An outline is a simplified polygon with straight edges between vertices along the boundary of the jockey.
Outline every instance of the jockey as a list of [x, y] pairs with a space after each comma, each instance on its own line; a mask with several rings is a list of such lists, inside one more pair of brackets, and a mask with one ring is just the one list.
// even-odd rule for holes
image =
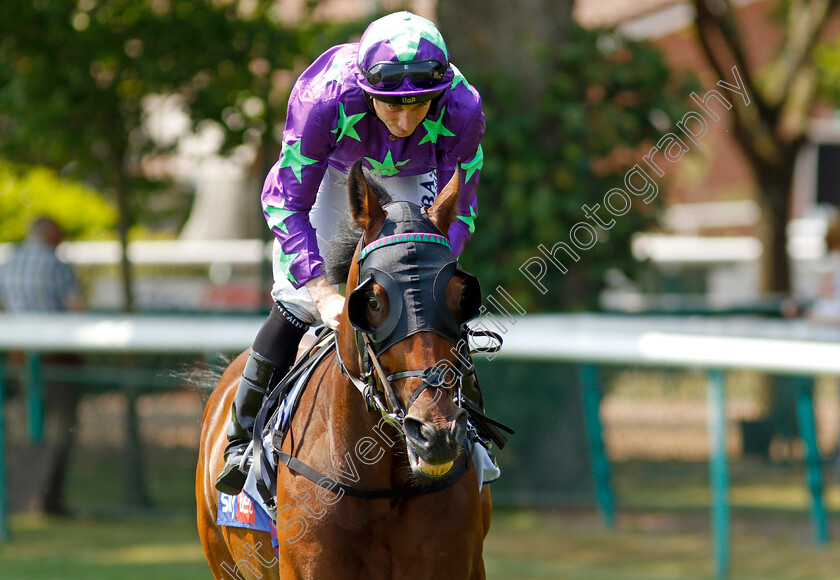
[[480, 96], [450, 61], [444, 41], [434, 23], [404, 10], [371, 22], [359, 42], [336, 46], [326, 51], [299, 77], [290, 95], [280, 157], [267, 176], [262, 193], [264, 215], [275, 236], [273, 256], [274, 283], [271, 294], [275, 305], [256, 337], [234, 397], [223, 470], [215, 485], [222, 492], [234, 495], [242, 491], [250, 458], [241, 461], [250, 441], [255, 416], [270, 385], [289, 371], [304, 333], [318, 320], [337, 330], [345, 299], [325, 279], [323, 254], [347, 208], [346, 172], [361, 157], [366, 167], [383, 178], [394, 201], [408, 201], [429, 207], [460, 164], [462, 181], [457, 217], [447, 233], [454, 253], [458, 257], [474, 230], [477, 184], [484, 157], [480, 145], [485, 126]]

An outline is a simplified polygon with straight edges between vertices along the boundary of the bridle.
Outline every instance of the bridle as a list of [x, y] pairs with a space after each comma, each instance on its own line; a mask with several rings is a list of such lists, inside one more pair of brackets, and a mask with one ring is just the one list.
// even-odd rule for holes
[[[426, 389], [444, 386], [442, 378], [443, 372], [435, 367], [429, 367], [423, 370], [410, 370], [387, 374], [383, 368], [367, 334], [361, 331], [355, 330], [357, 346], [361, 359], [361, 373], [359, 377], [352, 375], [341, 358], [338, 347], [336, 351], [336, 357], [341, 370], [364, 397], [368, 411], [378, 411], [384, 419], [402, 431], [404, 420], [409, 409]], [[390, 382], [407, 378], [421, 378], [420, 384], [411, 394], [404, 405], [400, 402]], [[460, 396], [460, 379], [463, 375], [460, 369], [457, 373], [456, 401]], [[463, 366], [459, 357], [459, 366]]]
[[[360, 361], [360, 376], [353, 376], [336, 350], [340, 368], [364, 397], [368, 410], [377, 410], [385, 420], [401, 429], [409, 409], [427, 389], [446, 386], [455, 389], [455, 401], [460, 399], [461, 379], [470, 369], [466, 322], [477, 316], [480, 305], [480, 287], [476, 278], [458, 267], [446, 236], [429, 230], [433, 227], [422, 209], [404, 201], [387, 205], [391, 213], [400, 214], [411, 230], [396, 233], [380, 232], [379, 237], [367, 244], [362, 235], [356, 251], [360, 284], [348, 295], [348, 312]], [[379, 359], [382, 353], [401, 340], [420, 331], [434, 332], [450, 340], [459, 349], [467, 348], [465, 356], [455, 356], [453, 384], [446, 383], [448, 372], [437, 365], [423, 369], [412, 369], [391, 373], [385, 371]], [[366, 298], [374, 283], [379, 284], [388, 295], [389, 309], [385, 320], [375, 328], [368, 324], [364, 308]], [[447, 285], [454, 276], [462, 277], [464, 286], [461, 303], [461, 317], [457, 320], [445, 303]], [[391, 382], [411, 378], [419, 379], [419, 383], [402, 404]]]
[[[457, 364], [447, 370], [454, 372], [456, 381], [453, 401], [460, 407], [469, 409], [469, 403], [461, 393], [462, 378], [472, 370], [469, 336], [484, 336], [496, 341], [497, 345], [475, 349], [471, 352], [496, 352], [501, 346], [501, 337], [492, 332], [471, 330], [465, 323], [478, 315], [480, 306], [480, 288], [476, 278], [458, 267], [447, 240], [434, 226], [419, 206], [406, 202], [397, 202], [385, 206], [389, 214], [403, 219], [387, 220], [377, 239], [366, 245], [362, 235], [356, 253], [361, 283], [348, 295], [347, 306], [359, 360], [360, 375], [354, 377], [341, 357], [337, 337], [330, 332], [320, 335], [327, 344], [311, 358], [310, 368], [316, 366], [333, 349], [340, 370], [361, 393], [369, 411], [378, 411], [385, 420], [404, 434], [403, 424], [408, 411], [426, 389], [444, 386], [446, 372], [437, 366], [387, 373], [378, 358], [391, 346], [417, 332], [433, 332], [443, 336], [455, 344]], [[407, 497], [439, 491], [455, 484], [470, 467], [469, 445], [463, 462], [433, 483], [384, 489], [363, 489], [336, 481], [282, 450], [285, 431], [273, 432], [272, 445], [277, 460], [294, 472], [333, 492], [363, 499]], [[368, 326], [363, 300], [375, 282], [388, 292], [389, 311], [384, 322], [376, 328]], [[258, 459], [255, 464], [259, 492], [268, 505], [273, 505], [271, 491], [276, 484], [276, 475], [269, 470], [259, 437], [255, 437]], [[445, 298], [447, 283], [456, 275], [464, 279], [459, 320], [446, 307]], [[419, 377], [420, 384], [402, 404], [394, 390], [393, 381]], [[294, 369], [284, 381], [285, 385], [274, 389], [278, 396], [296, 376]], [[261, 433], [265, 422], [265, 411], [258, 416], [255, 432]], [[413, 260], [404, 260], [401, 254], [410, 254]]]

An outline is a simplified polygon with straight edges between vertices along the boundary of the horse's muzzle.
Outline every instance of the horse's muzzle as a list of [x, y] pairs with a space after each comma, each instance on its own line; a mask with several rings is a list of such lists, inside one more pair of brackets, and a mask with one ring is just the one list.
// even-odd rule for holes
[[428, 476], [440, 476], [448, 473], [463, 444], [466, 433], [467, 415], [465, 410], [458, 409], [454, 419], [444, 426], [439, 428], [418, 418], [407, 416], [403, 424], [411, 460], [412, 471], [419, 471]]

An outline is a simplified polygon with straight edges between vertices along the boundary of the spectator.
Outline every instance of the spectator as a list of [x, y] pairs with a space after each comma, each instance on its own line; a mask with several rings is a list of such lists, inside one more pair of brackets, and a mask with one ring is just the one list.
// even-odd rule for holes
[[[82, 310], [83, 306], [77, 277], [71, 266], [56, 257], [56, 248], [63, 238], [63, 232], [54, 220], [44, 217], [34, 220], [25, 242], [18, 247], [0, 268], [0, 304], [8, 313], [44, 313]], [[77, 406], [82, 394], [81, 384], [63, 383], [47, 383], [45, 404], [47, 411], [44, 444], [23, 450], [25, 456], [18, 467], [10, 472], [13, 488], [35, 494], [36, 507], [47, 513], [57, 515], [65, 512], [63, 491], [67, 462], [74, 438]], [[79, 357], [70, 354], [44, 354], [41, 359], [43, 365], [80, 365]], [[22, 359], [21, 353], [15, 353], [19, 364]], [[15, 487], [15, 480], [22, 482]]]
[[78, 280], [71, 266], [60, 260], [56, 255], [56, 248], [63, 238], [63, 232], [56, 222], [49, 218], [43, 217], [35, 220], [31, 226], [26, 242], [20, 246], [0, 269], [0, 302], [9, 313], [26, 312], [39, 312], [78, 311], [82, 309]]

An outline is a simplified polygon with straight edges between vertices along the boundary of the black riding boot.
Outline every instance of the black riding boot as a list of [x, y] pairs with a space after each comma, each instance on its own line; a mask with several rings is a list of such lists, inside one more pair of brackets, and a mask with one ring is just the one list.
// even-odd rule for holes
[[255, 418], [269, 389], [271, 379], [277, 368], [273, 363], [252, 350], [247, 361], [231, 406], [231, 419], [227, 433], [228, 441], [224, 454], [226, 463], [216, 482], [216, 488], [226, 494], [235, 495], [240, 493], [245, 482], [250, 460], [246, 460], [244, 470], [240, 469], [243, 457], [252, 437]]
[[230, 495], [238, 495], [243, 488], [251, 462], [251, 457], [242, 459], [252, 439], [255, 418], [270, 387], [286, 374], [294, 362], [300, 341], [308, 326], [277, 304], [258, 333], [246, 364], [231, 406], [231, 420], [227, 434], [229, 442], [225, 449], [225, 465], [215, 484], [217, 490]]

